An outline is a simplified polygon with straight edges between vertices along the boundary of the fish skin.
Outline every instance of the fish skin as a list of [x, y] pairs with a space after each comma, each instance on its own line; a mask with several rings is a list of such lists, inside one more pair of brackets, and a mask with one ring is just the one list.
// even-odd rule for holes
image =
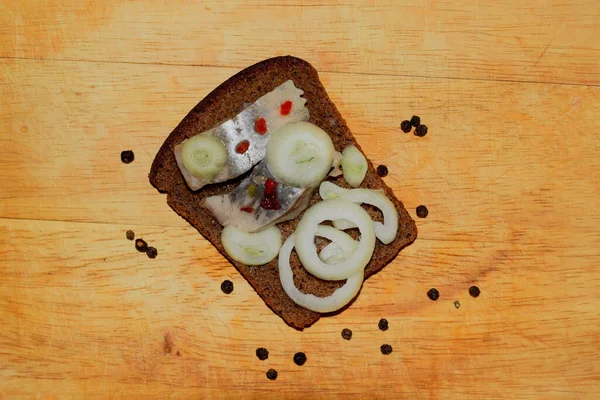
[[[277, 189], [277, 198], [281, 206], [280, 210], [265, 210], [260, 205], [263, 198], [265, 187], [264, 183], [266, 179], [276, 180], [271, 173], [265, 159], [254, 168], [251, 174], [245, 179], [231, 193], [205, 198], [202, 204], [217, 220], [222, 226], [233, 225], [246, 232], [255, 232], [269, 227], [277, 223], [294, 218], [307, 208], [313, 194], [321, 182], [306, 188], [298, 188], [278, 182]], [[254, 184], [256, 188], [254, 196], [250, 196], [248, 188]], [[253, 207], [253, 212], [249, 213], [241, 210], [242, 207]]]
[[[226, 167], [217, 175], [211, 179], [199, 178], [186, 169], [182, 161], [181, 154], [184, 141], [173, 147], [177, 164], [188, 186], [194, 191], [200, 189], [207, 184], [223, 182], [241, 175], [248, 171], [255, 165], [265, 158], [268, 139], [282, 126], [292, 122], [307, 121], [310, 117], [309, 111], [305, 106], [306, 100], [302, 96], [304, 92], [300, 89], [296, 88], [292, 80], [288, 80], [247, 107], [241, 113], [217, 126], [200, 134], [214, 136], [225, 145], [228, 157]], [[265, 118], [268, 130], [263, 136], [254, 130], [254, 124], [257, 118]], [[294, 105], [289, 115], [283, 117], [279, 111], [280, 103], [290, 99]], [[242, 154], [236, 152], [236, 148], [239, 143], [246, 140], [250, 143], [248, 150]]]

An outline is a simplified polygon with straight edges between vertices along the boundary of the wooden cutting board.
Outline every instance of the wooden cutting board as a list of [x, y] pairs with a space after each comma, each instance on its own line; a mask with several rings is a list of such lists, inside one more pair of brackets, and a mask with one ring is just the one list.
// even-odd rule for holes
[[[251, 1], [159, 2], [9, 0], [0, 4], [0, 330], [0, 399], [138, 398], [441, 399], [483, 398], [595, 399], [600, 391], [600, 195], [600, 4], [596, 1], [444, 1], [268, 2]], [[317, 68], [328, 91], [370, 159], [389, 168], [386, 180], [417, 221], [420, 237], [381, 272], [366, 282], [356, 302], [341, 314], [323, 319], [302, 333], [291, 329], [269, 310], [237, 272], [199, 234], [172, 211], [146, 178], [153, 158], [166, 136], [195, 104], [222, 81], [252, 63], [283, 53], [305, 58]], [[400, 121], [417, 113], [430, 130], [424, 138], [400, 132]], [[156, 260], [136, 251], [124, 235], [129, 229], [159, 250]], [[120, 161], [121, 150], [134, 150], [136, 160], [127, 166]], [[234, 292], [226, 296], [219, 288], [225, 278], [234, 281]], [[295, 352], [305, 352], [309, 360], [301, 368], [292, 361]], [[425, 293], [433, 286], [441, 292], [438, 302], [430, 301]], [[261, 362], [254, 353], [259, 346], [269, 349], [269, 358]], [[415, 207], [426, 204], [430, 216], [417, 219]], [[390, 321], [387, 332], [377, 329], [380, 317]], [[274, 382], [265, 377], [269, 367], [280, 373]], [[350, 342], [341, 338], [343, 327], [354, 331]], [[468, 295], [472, 284], [482, 289], [479, 298]], [[394, 347], [391, 355], [380, 353], [383, 343]]]

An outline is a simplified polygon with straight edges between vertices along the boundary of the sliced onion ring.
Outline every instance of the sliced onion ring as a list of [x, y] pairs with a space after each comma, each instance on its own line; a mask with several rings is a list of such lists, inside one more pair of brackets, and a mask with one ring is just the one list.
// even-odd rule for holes
[[232, 225], [226, 225], [222, 231], [221, 236], [221, 240], [224, 248], [228, 255], [234, 260], [247, 265], [264, 265], [277, 257], [281, 246], [282, 240], [280, 230], [276, 225], [255, 233], [247, 233]]
[[[322, 198], [336, 198], [358, 203], [363, 203], [372, 205], [378, 208], [382, 211], [384, 219], [384, 223], [378, 222], [373, 222], [376, 236], [383, 244], [389, 244], [395, 239], [398, 229], [398, 213], [394, 205], [381, 190], [357, 189], [346, 189], [338, 186], [330, 182], [326, 181], [319, 186], [319, 193]], [[334, 226], [339, 229], [347, 229], [357, 226], [346, 218], [333, 221]]]
[[346, 252], [353, 252], [356, 248], [356, 241], [346, 233], [340, 230], [330, 226], [324, 225], [318, 225], [315, 236], [323, 237], [329, 240], [340, 248], [341, 251]]
[[349, 235], [338, 229], [323, 225], [319, 225], [316, 235], [329, 239], [331, 242], [319, 252], [319, 258], [327, 264], [334, 264], [348, 259], [352, 256], [358, 245], [358, 241], [352, 239]]
[[356, 240], [352, 251], [344, 251], [340, 246], [333, 242], [324, 247], [319, 254], [319, 258], [326, 264], [334, 264], [349, 259], [352, 255], [354, 251], [358, 244]]
[[[333, 222], [333, 226], [339, 230], [343, 230], [355, 228], [358, 227], [353, 223], [345, 219], [339, 219], [334, 221]], [[376, 235], [377, 237], [377, 233], [376, 231]]]
[[315, 125], [305, 121], [286, 124], [272, 135], [267, 144], [266, 151], [266, 160], [269, 170], [278, 181], [299, 188], [305, 188], [317, 184], [327, 175], [332, 165], [335, 150], [330, 136], [323, 130]]
[[[327, 297], [318, 297], [314, 295], [303, 293], [296, 288], [293, 279], [293, 273], [290, 265], [289, 260], [295, 241], [295, 234], [291, 234], [285, 242], [282, 247], [279, 254], [279, 273], [282, 286], [287, 295], [297, 304], [312, 311], [322, 313], [332, 312], [341, 308], [350, 302], [358, 293], [362, 285], [364, 277], [364, 270], [360, 269], [357, 274], [350, 277], [343, 286], [335, 290], [333, 294]], [[333, 265], [329, 268], [335, 268]]]
[[[343, 280], [363, 270], [370, 260], [373, 254], [375, 243], [375, 234], [373, 224], [367, 212], [360, 206], [349, 201], [336, 199], [323, 201], [314, 205], [307, 210], [297, 225], [294, 244], [301, 262], [306, 270], [318, 278], [326, 280]], [[319, 259], [314, 242], [314, 237], [317, 233], [320, 222], [327, 220], [335, 220], [343, 218], [348, 219], [358, 226], [361, 233], [361, 238], [352, 258], [339, 263], [328, 265]]]

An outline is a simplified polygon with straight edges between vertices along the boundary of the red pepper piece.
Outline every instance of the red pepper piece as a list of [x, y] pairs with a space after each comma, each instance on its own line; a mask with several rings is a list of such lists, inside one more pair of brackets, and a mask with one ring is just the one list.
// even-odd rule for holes
[[245, 207], [241, 207], [240, 210], [244, 212], [250, 213], [254, 212], [254, 208], [250, 206], [243, 206]]
[[265, 195], [271, 195], [275, 190], [278, 185], [278, 182], [268, 178], [265, 181]]
[[278, 185], [278, 182], [270, 179], [265, 179], [265, 189], [263, 199], [260, 204], [263, 209], [270, 210], [279, 210], [281, 207], [279, 202], [277, 198], [277, 194], [276, 189]]
[[270, 210], [279, 210], [281, 207], [279, 202], [275, 196], [268, 195], [270, 196], [265, 196], [261, 202], [260, 205], [263, 209]]
[[256, 132], [262, 135], [264, 135], [267, 131], [267, 126], [266, 121], [264, 118], [260, 118], [255, 121], [255, 123], [254, 128]]
[[249, 141], [245, 140], [241, 142], [236, 146], [236, 152], [240, 154], [243, 154], [248, 150], [249, 146]]
[[282, 116], [286, 116], [290, 114], [292, 107], [293, 104], [290, 100], [286, 101], [280, 105], [280, 113]]

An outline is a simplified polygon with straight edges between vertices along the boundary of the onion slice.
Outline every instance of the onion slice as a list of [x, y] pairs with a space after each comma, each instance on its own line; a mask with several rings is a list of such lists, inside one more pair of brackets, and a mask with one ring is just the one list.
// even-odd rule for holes
[[334, 264], [349, 259], [358, 246], [358, 242], [353, 239], [347, 234], [340, 230], [326, 225], [319, 225], [316, 235], [329, 239], [331, 242], [319, 252], [319, 258], [327, 264]]
[[228, 155], [225, 145], [214, 136], [204, 135], [197, 135], [184, 141], [182, 146], [181, 157], [183, 164], [187, 170], [197, 177], [204, 179], [212, 179], [222, 171], [226, 165], [228, 160]]
[[[324, 313], [336, 311], [350, 302], [359, 293], [364, 277], [364, 270], [360, 269], [356, 274], [349, 277], [345, 284], [341, 287], [335, 290], [333, 294], [327, 297], [318, 297], [314, 295], [303, 293], [296, 288], [293, 279], [293, 273], [290, 264], [289, 259], [296, 240], [295, 234], [291, 234], [285, 242], [280, 251], [279, 258], [279, 273], [282, 286], [287, 295], [298, 305], [315, 312]], [[337, 243], [333, 241], [331, 244]], [[335, 268], [333, 265], [329, 267]]]
[[[319, 193], [322, 198], [336, 198], [358, 203], [363, 203], [372, 205], [378, 208], [382, 211], [384, 219], [384, 223], [378, 222], [373, 222], [376, 236], [383, 244], [389, 244], [395, 239], [398, 229], [398, 213], [395, 206], [387, 197], [382, 190], [358, 189], [345, 189], [325, 180], [319, 187]], [[343, 219], [333, 221], [335, 227], [339, 229], [347, 229], [356, 227], [349, 218], [341, 218]]]
[[245, 232], [232, 225], [228, 225], [224, 227], [221, 235], [221, 239], [224, 248], [228, 255], [234, 260], [247, 265], [262, 265], [267, 263], [274, 259], [279, 253], [282, 243], [281, 233], [278, 227], [274, 226], [258, 232], [252, 233]]
[[353, 144], [344, 148], [342, 152], [343, 156], [341, 162], [342, 170], [344, 178], [351, 187], [358, 187], [364, 180], [368, 167], [367, 161], [365, 157]]
[[[375, 244], [375, 234], [373, 224], [368, 214], [362, 207], [349, 201], [336, 199], [337, 200], [325, 200], [310, 207], [304, 214], [296, 228], [294, 244], [301, 262], [306, 270], [318, 278], [326, 280], [339, 280], [346, 279], [364, 269], [372, 257]], [[335, 220], [343, 218], [349, 219], [359, 227], [361, 234], [361, 238], [352, 258], [335, 264], [327, 265], [317, 256], [314, 238], [321, 222], [327, 220]]]
[[333, 264], [341, 262], [346, 260], [350, 258], [354, 251], [357, 246], [358, 242], [356, 242], [352, 251], [344, 251], [340, 246], [333, 242], [323, 248], [319, 254], [319, 258], [326, 264]]
[[266, 153], [267, 166], [274, 177], [287, 185], [299, 188], [305, 188], [317, 184], [326, 176], [332, 167], [335, 150], [330, 136], [320, 128], [308, 122], [301, 121], [285, 125], [272, 135], [267, 144]]

